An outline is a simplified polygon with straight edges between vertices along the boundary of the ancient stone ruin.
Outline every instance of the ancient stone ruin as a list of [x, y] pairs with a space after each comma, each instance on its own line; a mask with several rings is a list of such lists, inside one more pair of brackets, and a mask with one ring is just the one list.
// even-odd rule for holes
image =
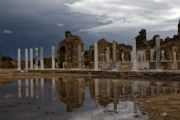
[[[84, 43], [83, 43], [81, 38], [79, 37], [81, 36], [78, 36], [72, 35], [70, 31], [66, 31], [65, 35], [65, 39], [61, 42], [60, 42], [58, 46], [57, 59], [57, 67], [60, 68], [77, 68], [79, 67], [78, 63], [81, 63], [82, 68], [84, 65]], [[79, 58], [78, 60], [78, 53], [80, 57]], [[79, 53], [77, 52], [79, 51]], [[79, 47], [79, 50], [78, 49]]]
[[[89, 50], [84, 50], [84, 44], [80, 36], [74, 35], [69, 31], [65, 31], [65, 39], [59, 43], [58, 48], [57, 55], [57, 59], [55, 56], [55, 46], [52, 47], [52, 54], [51, 59], [45, 60], [43, 57], [43, 47], [41, 47], [39, 51], [37, 47], [35, 50], [35, 61], [33, 58], [33, 51], [31, 47], [30, 52], [30, 68], [32, 71], [33, 67], [37, 70], [39, 69], [39, 62], [41, 71], [44, 69], [44, 65], [47, 66], [47, 64], [51, 65], [52, 70], [55, 70], [57, 68], [64, 68], [62, 69], [70, 68], [81, 69], [85, 68], [97, 70], [122, 70], [129, 69], [127, 70], [154, 69], [159, 70], [163, 69], [174, 70], [180, 69], [180, 22], [179, 20], [178, 29], [178, 34], [173, 36], [172, 38], [167, 37], [166, 39], [160, 39], [160, 35], [155, 35], [151, 40], [147, 40], [146, 35], [146, 29], [142, 29], [139, 33], [139, 35], [133, 39], [133, 46], [123, 44], [119, 44], [115, 41], [110, 42], [105, 39], [104, 38], [94, 43], [94, 45], [90, 46]], [[21, 68], [26, 68], [26, 72], [28, 69], [28, 49], [25, 49], [25, 67], [22, 67], [21, 62], [21, 51], [22, 50], [18, 49], [18, 70], [21, 70]], [[46, 63], [50, 61], [52, 63]], [[41, 57], [39, 61], [39, 56]], [[40, 56], [39, 54], [40, 50]]]

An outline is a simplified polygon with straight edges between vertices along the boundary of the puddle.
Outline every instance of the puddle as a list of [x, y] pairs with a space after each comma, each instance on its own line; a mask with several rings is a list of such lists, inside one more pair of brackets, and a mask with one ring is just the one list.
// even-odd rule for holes
[[139, 110], [139, 104], [136, 98], [140, 97], [153, 96], [157, 96], [161, 94], [178, 93], [180, 92], [180, 82], [162, 82], [144, 81], [122, 80], [115, 79], [77, 78], [41, 78], [37, 79], [32, 79], [14, 80], [8, 83], [4, 83], [0, 89], [0, 120], [33, 120], [51, 120], [49, 119], [58, 120], [147, 120], [147, 115], [143, 113]]

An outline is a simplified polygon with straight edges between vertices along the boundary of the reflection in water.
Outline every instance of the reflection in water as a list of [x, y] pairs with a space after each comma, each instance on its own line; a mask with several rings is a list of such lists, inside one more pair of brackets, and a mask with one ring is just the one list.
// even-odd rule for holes
[[18, 80], [18, 97], [21, 98], [22, 97], [21, 84], [21, 80]]
[[52, 100], [54, 100], [55, 102], [56, 98], [56, 82], [55, 78], [52, 78]]
[[[59, 97], [59, 101], [64, 103], [66, 106], [66, 111], [71, 112], [77, 108], [82, 108], [83, 104], [87, 105], [87, 100], [90, 99], [90, 100], [96, 108], [104, 107], [103, 111], [99, 111], [96, 115], [92, 115], [94, 119], [98, 119], [97, 116], [103, 115], [107, 117], [106, 115], [112, 113], [118, 115], [123, 114], [127, 114], [127, 112], [130, 117], [139, 113], [138, 103], [135, 99], [139, 97], [152, 96], [163, 94], [172, 93], [180, 93], [180, 82], [164, 82], [142, 81], [132, 81], [128, 80], [108, 79], [100, 79], [96, 78], [92, 79], [86, 78], [58, 78], [46, 79], [42, 78], [40, 79], [25, 79], [25, 97], [29, 97], [29, 87], [30, 89], [30, 94], [32, 99], [34, 96], [34, 90], [35, 92], [35, 99], [41, 97], [41, 99], [45, 99], [51, 98], [52, 101], [56, 101]], [[21, 98], [23, 97], [22, 92], [24, 89], [23, 84], [24, 80], [18, 80], [18, 97]], [[85, 89], [89, 89], [89, 94], [86, 92], [85, 94]], [[47, 93], [53, 93], [50, 97]]]
[[78, 108], [83, 105], [85, 94], [85, 82], [83, 78], [79, 78], [75, 80], [76, 79], [70, 79], [72, 78], [68, 79], [61, 78], [57, 81], [59, 82], [58, 85], [59, 98], [60, 100], [61, 101], [65, 103], [67, 107], [66, 110], [67, 112], [71, 112], [74, 108]]
[[39, 79], [36, 78], [35, 81], [35, 85], [36, 97], [38, 100], [39, 96]]
[[26, 93], [26, 97], [29, 97], [29, 80], [27, 79], [25, 79], [25, 83]]
[[33, 79], [31, 79], [30, 82], [31, 96], [32, 99], [34, 97], [34, 93], [33, 88], [34, 90], [34, 84], [33, 86], [34, 82], [33, 84]]
[[41, 99], [44, 99], [44, 78], [41, 78]]

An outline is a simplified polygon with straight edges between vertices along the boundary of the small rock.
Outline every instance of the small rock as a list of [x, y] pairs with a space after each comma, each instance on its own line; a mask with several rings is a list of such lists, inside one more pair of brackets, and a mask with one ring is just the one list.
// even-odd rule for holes
[[163, 118], [167, 117], [167, 113], [165, 112], [159, 115]]

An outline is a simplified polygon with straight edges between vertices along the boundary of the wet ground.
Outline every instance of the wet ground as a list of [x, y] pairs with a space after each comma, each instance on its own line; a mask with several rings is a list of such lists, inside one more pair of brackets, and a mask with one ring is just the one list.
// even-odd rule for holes
[[139, 102], [139, 98], [151, 98], [163, 95], [168, 95], [172, 93], [180, 93], [180, 82], [172, 81], [173, 82], [161, 81], [133, 80], [124, 80], [105, 78], [97, 78], [83, 77], [79, 78], [73, 77], [58, 77], [54, 78], [39, 78], [12, 80], [8, 82], [3, 82], [0, 86], [0, 120], [51, 120], [49, 119], [58, 120], [144, 120], [148, 119], [148, 113], [141, 111], [140, 107], [143, 102]]

